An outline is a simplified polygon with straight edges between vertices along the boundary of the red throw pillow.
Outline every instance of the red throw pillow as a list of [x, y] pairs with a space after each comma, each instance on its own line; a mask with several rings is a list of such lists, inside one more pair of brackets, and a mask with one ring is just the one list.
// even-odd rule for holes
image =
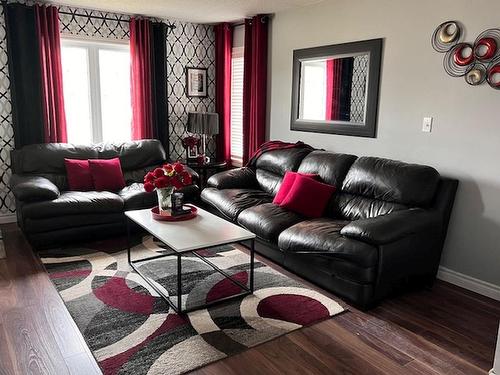
[[279, 189], [273, 200], [274, 204], [280, 205], [283, 200], [287, 195], [292, 187], [296, 177], [298, 175], [304, 176], [310, 178], [315, 178], [320, 177], [316, 174], [308, 174], [289, 171], [286, 171], [283, 179]]
[[119, 158], [114, 158], [112, 159], [90, 159], [89, 164], [93, 182], [96, 191], [117, 191], [125, 187], [125, 183]]
[[308, 217], [314, 218], [321, 217], [332, 195], [335, 191], [335, 187], [298, 174], [289, 192], [280, 205], [290, 210]]
[[94, 190], [94, 186], [90, 170], [89, 162], [88, 160], [72, 159], [68, 159], [66, 158], [64, 159], [66, 170], [69, 190], [74, 191], [89, 191]]

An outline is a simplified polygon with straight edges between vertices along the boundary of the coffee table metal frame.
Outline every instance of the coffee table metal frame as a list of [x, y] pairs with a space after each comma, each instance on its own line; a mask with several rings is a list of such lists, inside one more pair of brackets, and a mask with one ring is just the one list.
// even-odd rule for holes
[[[171, 253], [132, 260], [130, 234], [130, 222], [134, 221], [127, 216], [127, 255], [129, 264], [145, 281], [150, 286], [173, 308], [176, 313], [183, 314], [193, 311], [209, 307], [219, 303], [231, 300], [253, 294], [254, 288], [255, 239], [254, 238], [243, 241], [236, 241], [227, 242], [211, 246], [206, 246], [183, 252], [176, 251], [159, 239], [167, 250], [171, 250]], [[236, 285], [240, 287], [243, 291], [240, 293], [225, 297], [186, 309], [182, 309], [182, 254], [191, 253], [203, 261]], [[250, 264], [249, 285], [248, 287], [232, 277], [224, 270], [220, 268], [203, 256], [196, 252], [202, 250], [207, 250], [230, 244], [236, 244], [240, 244], [249, 249], [250, 255]], [[137, 265], [140, 263], [161, 258], [171, 257], [176, 255], [177, 261], [177, 304], [156, 285], [149, 281], [148, 277], [144, 275]], [[250, 240], [250, 246], [243, 243]]]

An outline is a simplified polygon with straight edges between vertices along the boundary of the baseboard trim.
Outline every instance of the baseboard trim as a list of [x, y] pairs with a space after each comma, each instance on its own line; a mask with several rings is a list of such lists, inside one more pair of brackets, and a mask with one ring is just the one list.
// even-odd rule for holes
[[458, 272], [452, 270], [445, 267], [440, 267], [437, 276], [438, 280], [439, 279], [472, 291], [477, 293], [488, 297], [500, 301], [500, 286], [492, 284]]
[[6, 215], [0, 215], [0, 224], [2, 224], [15, 223], [17, 220], [16, 214], [8, 214]]

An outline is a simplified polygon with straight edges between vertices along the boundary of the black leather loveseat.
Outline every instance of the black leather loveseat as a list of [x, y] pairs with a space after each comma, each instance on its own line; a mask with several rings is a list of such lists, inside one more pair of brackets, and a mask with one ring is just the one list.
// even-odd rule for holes
[[[434, 168], [384, 159], [294, 148], [267, 152], [258, 158], [253, 168], [239, 168], [216, 174], [209, 179], [207, 188], [202, 191], [201, 197], [215, 212], [255, 233], [258, 237], [256, 250], [301, 276], [312, 281], [329, 290], [350, 300], [362, 308], [368, 308], [383, 297], [410, 284], [421, 284], [433, 281], [437, 271], [458, 181], [442, 177]], [[286, 170], [318, 174], [324, 182], [337, 186], [336, 190], [322, 218], [308, 219], [271, 203]]]
[[[65, 242], [83, 240], [123, 233], [125, 220], [124, 211], [152, 207], [157, 204], [156, 192], [148, 193], [143, 189], [142, 181], [145, 173], [164, 163], [166, 159], [165, 151], [158, 140], [143, 140], [114, 144], [105, 143], [86, 146], [58, 143], [30, 145], [11, 153], [13, 175], [10, 182], [13, 193], [16, 199], [16, 208], [18, 224], [32, 245], [36, 247], [46, 247], [60, 244]], [[127, 186], [118, 192], [98, 191], [68, 191], [64, 158], [81, 159], [107, 159], [119, 157]], [[199, 190], [196, 185], [190, 185], [183, 190], [188, 200], [199, 196]], [[198, 176], [191, 171], [196, 182]]]

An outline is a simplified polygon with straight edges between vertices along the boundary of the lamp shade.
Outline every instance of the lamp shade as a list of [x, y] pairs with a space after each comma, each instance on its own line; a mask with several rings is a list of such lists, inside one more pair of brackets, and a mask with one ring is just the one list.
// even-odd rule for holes
[[217, 113], [201, 112], [188, 112], [187, 130], [191, 133], [210, 135], [215, 135], [219, 133], [219, 116]]

